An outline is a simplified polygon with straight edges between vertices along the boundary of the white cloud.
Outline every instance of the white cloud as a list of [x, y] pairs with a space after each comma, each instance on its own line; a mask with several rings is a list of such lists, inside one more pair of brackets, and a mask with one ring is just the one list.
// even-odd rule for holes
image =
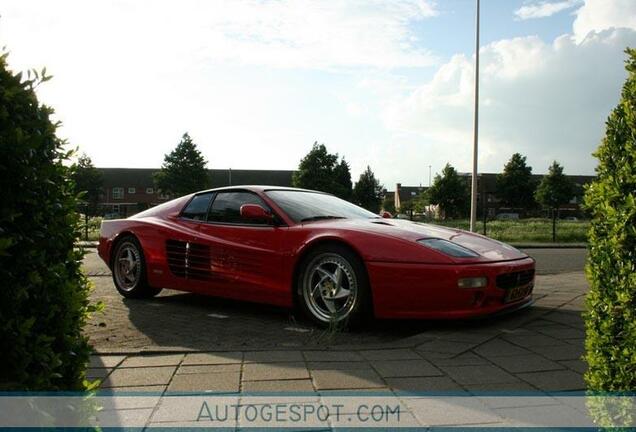
[[519, 20], [523, 20], [548, 17], [565, 10], [570, 9], [581, 4], [583, 0], [563, 0], [554, 2], [544, 1], [534, 2], [525, 4], [515, 11], [515, 15]]
[[584, 5], [577, 12], [577, 16], [573, 26], [573, 31], [575, 38], [578, 42], [582, 41], [586, 36], [592, 32], [598, 32], [613, 28], [627, 28], [636, 29], [636, 1], [632, 0], [587, 0]]
[[[618, 29], [591, 34], [579, 45], [568, 35], [559, 37], [550, 45], [535, 36], [498, 41], [481, 48], [480, 153], [480, 171], [498, 171], [514, 151], [526, 154], [535, 171], [544, 172], [551, 160], [555, 159], [574, 169], [569, 172], [592, 173], [596, 161], [590, 156], [598, 144], [604, 130], [604, 122], [610, 110], [616, 103], [626, 74], [623, 65], [625, 46], [636, 46], [636, 30]], [[448, 161], [454, 162], [461, 170], [469, 171], [471, 164], [474, 67], [472, 60], [458, 54], [439, 69], [432, 80], [398, 103], [393, 103], [384, 114], [389, 129], [418, 135], [428, 146], [422, 150], [422, 161], [434, 159], [438, 168]]]

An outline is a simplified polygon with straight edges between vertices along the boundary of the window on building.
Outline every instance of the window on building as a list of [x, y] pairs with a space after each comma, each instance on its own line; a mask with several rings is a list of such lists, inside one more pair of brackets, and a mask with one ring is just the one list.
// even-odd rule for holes
[[414, 191], [412, 191], [411, 194], [411, 196], [414, 196], [412, 197], [416, 196], [417, 193]]
[[113, 187], [112, 190], [112, 195], [113, 199], [123, 199], [124, 197], [124, 188], [122, 187]]
[[128, 194], [135, 194], [136, 192], [136, 188], [132, 187], [129, 187], [128, 190]]
[[206, 220], [207, 213], [209, 205], [211, 199], [214, 194], [212, 193], [206, 193], [204, 194], [196, 195], [188, 204], [186, 208], [182, 211], [181, 216], [185, 218], [197, 220]]
[[147, 188], [146, 189], [146, 194], [152, 194], [154, 193], [154, 189], [151, 187]]
[[215, 222], [231, 223], [254, 224], [267, 224], [266, 221], [259, 222], [252, 220], [244, 220], [240, 215], [240, 207], [245, 204], [257, 204], [268, 210], [268, 206], [256, 195], [252, 193], [240, 191], [241, 192], [226, 192], [218, 193], [212, 204], [208, 217], [208, 221]]

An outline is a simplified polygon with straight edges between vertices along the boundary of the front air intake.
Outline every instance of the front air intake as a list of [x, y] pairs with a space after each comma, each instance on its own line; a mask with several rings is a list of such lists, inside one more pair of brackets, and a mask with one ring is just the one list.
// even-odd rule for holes
[[197, 243], [187, 242], [175, 240], [166, 240], [166, 253], [168, 265], [170, 270], [173, 275], [187, 279], [206, 280], [210, 278], [210, 251], [209, 246]]
[[527, 270], [509, 273], [501, 274], [496, 277], [496, 284], [498, 288], [505, 289], [510, 289], [519, 286], [525, 285], [529, 283], [533, 280], [535, 271], [532, 269]]

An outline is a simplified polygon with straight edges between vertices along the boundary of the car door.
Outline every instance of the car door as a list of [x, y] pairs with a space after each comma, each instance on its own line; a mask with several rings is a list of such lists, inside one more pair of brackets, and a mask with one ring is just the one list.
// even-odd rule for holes
[[220, 295], [238, 299], [266, 302], [276, 304], [289, 304], [289, 288], [283, 283], [281, 271], [282, 259], [281, 244], [287, 228], [266, 220], [247, 220], [240, 215], [240, 207], [245, 204], [256, 204], [271, 212], [269, 206], [256, 194], [250, 191], [237, 189], [217, 192], [210, 206], [206, 223], [199, 225], [200, 237], [203, 242], [210, 245], [211, 269], [215, 282], [215, 287]]

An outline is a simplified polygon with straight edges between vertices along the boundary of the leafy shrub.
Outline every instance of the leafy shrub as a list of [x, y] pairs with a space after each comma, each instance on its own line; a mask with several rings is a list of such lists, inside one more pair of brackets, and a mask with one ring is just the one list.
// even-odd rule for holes
[[79, 390], [84, 388], [86, 363], [89, 355], [89, 344], [81, 332], [88, 313], [95, 309], [88, 302], [89, 283], [80, 268], [82, 253], [74, 249], [78, 218], [75, 212], [77, 201], [68, 178], [68, 168], [62, 163], [70, 155], [62, 150], [63, 142], [55, 136], [57, 124], [48, 119], [54, 110], [39, 104], [34, 91], [35, 87], [49, 78], [44, 74], [30, 73], [25, 80], [20, 73], [14, 74], [7, 68], [6, 53], [0, 56], [0, 189], [2, 193], [2, 206], [0, 210], [0, 351], [0, 390]]
[[589, 233], [590, 252], [586, 271], [592, 289], [587, 297], [586, 326], [586, 360], [589, 367], [585, 377], [589, 389], [595, 391], [633, 391], [636, 387], [636, 136], [636, 50], [628, 49], [627, 68], [629, 75], [622, 91], [622, 99], [607, 120], [606, 135], [595, 155], [599, 160], [598, 179], [586, 189], [585, 204], [593, 216]]

